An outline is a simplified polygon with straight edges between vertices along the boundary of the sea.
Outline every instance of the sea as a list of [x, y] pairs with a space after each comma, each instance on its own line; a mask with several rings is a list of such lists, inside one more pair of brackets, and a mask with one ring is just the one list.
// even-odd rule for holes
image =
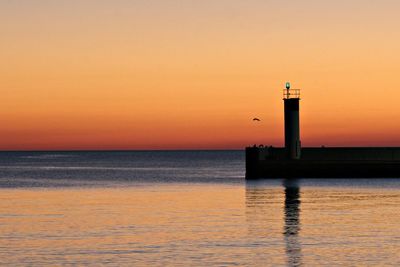
[[0, 266], [7, 266], [371, 266], [400, 266], [400, 179], [303, 179], [289, 180], [280, 178], [252, 181], [245, 181], [245, 159], [243, 151], [78, 151], [54, 152], [0, 152]]

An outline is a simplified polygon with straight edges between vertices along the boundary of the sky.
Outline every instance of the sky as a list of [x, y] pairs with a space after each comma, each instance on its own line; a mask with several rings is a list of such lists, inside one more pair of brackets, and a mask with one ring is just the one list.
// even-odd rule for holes
[[[85, 0], [0, 0], [0, 150], [145, 149], [239, 149], [252, 144], [283, 146], [283, 110], [282, 91], [287, 80], [301, 90], [301, 138], [303, 146], [400, 146], [400, 32], [400, 0], [340, 0], [332, 1], [310, 0], [295, 1], [287, 0], [204, 0], [200, 1], [188, 0]], [[252, 122], [253, 117], [261, 118], [261, 122]]]

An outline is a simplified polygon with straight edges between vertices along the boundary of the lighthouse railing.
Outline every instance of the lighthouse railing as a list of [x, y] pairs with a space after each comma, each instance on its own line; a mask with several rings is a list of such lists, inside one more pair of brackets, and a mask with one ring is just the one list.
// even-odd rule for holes
[[283, 92], [283, 98], [286, 99], [291, 99], [300, 98], [300, 89], [284, 89]]

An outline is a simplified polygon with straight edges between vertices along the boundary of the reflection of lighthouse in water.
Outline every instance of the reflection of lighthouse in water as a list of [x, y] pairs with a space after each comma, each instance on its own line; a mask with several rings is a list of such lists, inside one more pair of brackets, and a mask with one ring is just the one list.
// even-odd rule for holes
[[[301, 244], [299, 239], [300, 227], [300, 188], [295, 180], [283, 180], [284, 191], [280, 188], [266, 180], [262, 181], [248, 181], [246, 185], [246, 216], [249, 229], [249, 235], [254, 236], [258, 239], [264, 239], [270, 242], [274, 242], [284, 241], [283, 251], [286, 257], [288, 266], [302, 266], [302, 261]], [[283, 218], [277, 215], [282, 212], [282, 203], [283, 205]]]
[[299, 187], [295, 181], [286, 180], [284, 181], [285, 191], [284, 220], [285, 220], [284, 231], [284, 235], [286, 248], [286, 252], [288, 260], [288, 266], [301, 266], [301, 245], [299, 241], [300, 221], [300, 191]]

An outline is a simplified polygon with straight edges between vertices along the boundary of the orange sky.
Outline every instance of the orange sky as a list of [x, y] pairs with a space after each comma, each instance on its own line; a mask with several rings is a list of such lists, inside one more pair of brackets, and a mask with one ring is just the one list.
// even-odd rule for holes
[[[27, 1], [1, 1], [0, 6], [0, 150], [49, 149], [187, 149], [240, 148], [255, 143], [283, 145], [283, 115], [282, 90], [286, 81], [291, 81], [294, 87], [302, 89], [301, 112], [301, 137], [303, 146], [378, 145], [400, 145], [400, 80], [400, 52], [399, 18], [400, 2], [396, 0], [368, 1], [355, 0], [321, 1], [255, 0], [179, 1], [175, 0], [111, 1]], [[252, 117], [262, 118], [261, 123], [252, 123]]]

